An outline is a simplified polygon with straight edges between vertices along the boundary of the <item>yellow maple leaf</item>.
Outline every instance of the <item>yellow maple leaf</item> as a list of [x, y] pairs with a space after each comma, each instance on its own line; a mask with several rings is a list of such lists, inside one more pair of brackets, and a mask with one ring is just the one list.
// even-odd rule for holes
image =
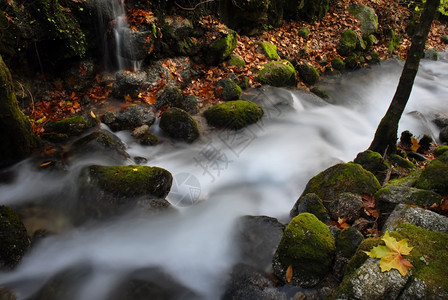
[[420, 145], [417, 139], [413, 137], [411, 137], [412, 147], [411, 145], [410, 150], [414, 151], [415, 153], [420, 147]]
[[382, 245], [374, 247], [369, 251], [363, 251], [370, 257], [375, 258], [379, 258], [380, 260], [379, 264], [382, 272], [390, 271], [392, 269], [397, 269], [402, 276], [406, 276], [407, 273], [410, 267], [414, 266], [406, 259], [401, 255], [409, 255], [413, 247], [408, 246], [408, 239], [403, 239], [399, 241], [389, 235], [389, 232], [386, 232], [382, 238], [386, 245]]

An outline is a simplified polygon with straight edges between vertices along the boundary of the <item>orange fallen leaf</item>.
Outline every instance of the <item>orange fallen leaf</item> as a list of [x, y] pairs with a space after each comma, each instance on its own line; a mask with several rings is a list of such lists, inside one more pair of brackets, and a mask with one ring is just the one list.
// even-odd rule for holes
[[292, 279], [293, 273], [293, 269], [292, 265], [289, 265], [286, 271], [286, 279], [288, 283], [290, 283]]

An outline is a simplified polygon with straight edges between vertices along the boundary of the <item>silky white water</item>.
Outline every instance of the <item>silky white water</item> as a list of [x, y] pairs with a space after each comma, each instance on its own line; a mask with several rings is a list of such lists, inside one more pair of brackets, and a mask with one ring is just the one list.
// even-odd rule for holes
[[[89, 270], [70, 295], [75, 299], [107, 299], [114, 286], [132, 271], [148, 267], [157, 267], [196, 293], [198, 298], [217, 299], [222, 292], [230, 269], [238, 260], [237, 250], [232, 238], [235, 222], [242, 215], [268, 215], [286, 222], [290, 210], [310, 178], [333, 164], [353, 160], [357, 153], [366, 149], [372, 140], [376, 127], [384, 114], [395, 91], [403, 63], [389, 60], [381, 65], [342, 76], [322, 79], [320, 84], [331, 96], [331, 105], [309, 94], [298, 91], [272, 88], [264, 91], [251, 91], [244, 95], [246, 99], [257, 101], [264, 106], [265, 114], [262, 121], [238, 132], [204, 129], [200, 140], [190, 144], [169, 141], [153, 124], [153, 129], [165, 142], [155, 147], [138, 146], [127, 131], [117, 134], [128, 146], [128, 154], [148, 158], [147, 165], [165, 168], [172, 173], [175, 180], [167, 199], [177, 207], [176, 211], [148, 217], [139, 214], [129, 213], [99, 224], [74, 227], [54, 219], [49, 221], [55, 228], [60, 227], [60, 233], [43, 239], [33, 247], [14, 271], [0, 273], [0, 285], [12, 289], [20, 299], [25, 299], [41, 288], [50, 277], [67, 268], [88, 265]], [[430, 123], [436, 114], [448, 114], [448, 58], [442, 54], [442, 59], [436, 62], [423, 61], [408, 105], [400, 124], [400, 130], [409, 130], [416, 135], [428, 134], [438, 137], [438, 130]], [[65, 190], [68, 199], [76, 193], [75, 179], [82, 165], [106, 163], [100, 158], [89, 158], [88, 154], [71, 164], [66, 176], [36, 171], [27, 160], [13, 167], [14, 181], [0, 186], [0, 204], [14, 206], [28, 203]]]

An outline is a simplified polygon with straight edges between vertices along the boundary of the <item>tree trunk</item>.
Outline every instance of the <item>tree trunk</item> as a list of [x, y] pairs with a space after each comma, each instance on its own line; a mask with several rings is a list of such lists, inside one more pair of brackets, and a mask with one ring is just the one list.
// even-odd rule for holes
[[0, 150], [0, 168], [10, 165], [30, 155], [33, 147], [37, 146], [38, 140], [36, 136], [32, 133], [30, 123], [23, 113], [19, 109], [13, 87], [11, 75], [1, 56], [0, 57], [0, 135], [1, 139]]
[[424, 51], [426, 40], [429, 32], [436, 12], [440, 4], [440, 0], [427, 0], [423, 12], [417, 25], [403, 70], [393, 99], [385, 115], [381, 121], [376, 131], [375, 136], [369, 148], [370, 150], [378, 152], [385, 155], [396, 152], [396, 148], [398, 125], [400, 119], [411, 93], [415, 78], [419, 67], [419, 63]]

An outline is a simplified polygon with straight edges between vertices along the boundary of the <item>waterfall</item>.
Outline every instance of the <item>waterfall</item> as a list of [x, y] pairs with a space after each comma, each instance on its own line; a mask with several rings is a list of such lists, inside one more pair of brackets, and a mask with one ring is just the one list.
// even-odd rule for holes
[[134, 50], [134, 35], [128, 23], [125, 5], [123, 0], [91, 0], [90, 6], [97, 12], [98, 24], [98, 28], [97, 33], [100, 46], [99, 48], [103, 51], [102, 55], [104, 68], [109, 71], [122, 70], [138, 70], [140, 66], [140, 62], [135, 59]]

